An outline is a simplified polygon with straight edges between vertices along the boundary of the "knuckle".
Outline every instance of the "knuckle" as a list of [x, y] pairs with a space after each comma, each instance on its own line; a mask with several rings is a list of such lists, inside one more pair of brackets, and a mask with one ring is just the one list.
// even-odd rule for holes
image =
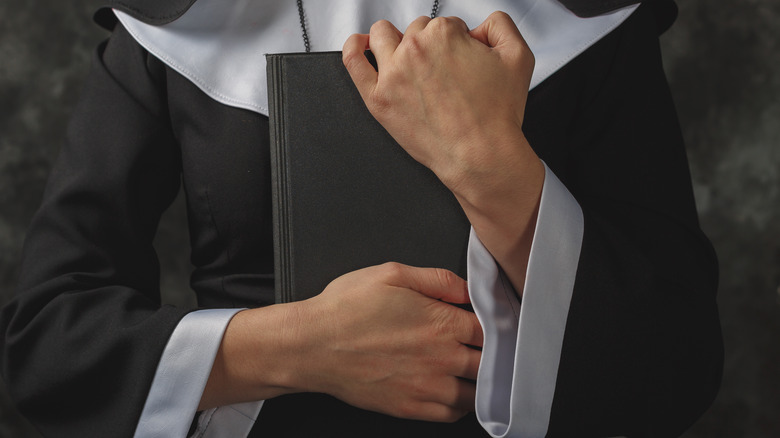
[[452, 272], [448, 270], [439, 268], [435, 268], [435, 272], [437, 279], [442, 286], [446, 288], [452, 288], [457, 286], [458, 281], [458, 277]]
[[451, 339], [455, 337], [459, 331], [459, 324], [460, 324], [454, 311], [456, 309], [454, 306], [446, 305], [440, 305], [435, 307], [435, 312], [432, 316], [431, 329], [432, 331], [438, 339]]
[[400, 263], [394, 262], [387, 262], [379, 266], [380, 267], [386, 279], [394, 280], [400, 278], [403, 274], [403, 267]]
[[449, 20], [447, 17], [435, 17], [428, 23], [427, 27], [429, 27], [432, 29], [439, 29], [444, 27], [448, 24]]
[[487, 19], [494, 21], [498, 23], [502, 23], [511, 22], [513, 25], [514, 23], [512, 19], [506, 12], [502, 11], [495, 11], [489, 15]]
[[438, 26], [443, 28], [447, 28], [451, 27], [457, 23], [457, 20], [453, 17], [444, 16], [440, 16], [432, 19], [430, 23], [431, 25]]
[[535, 65], [535, 56], [531, 50], [526, 46], [525, 45], [526, 49], [524, 54], [524, 58], [526, 65], [526, 67], [531, 69], [532, 70], [534, 69]]
[[386, 19], [382, 19], [377, 21], [373, 23], [370, 29], [370, 33], [373, 34], [377, 32], [381, 32], [386, 31], [392, 28], [393, 25], [387, 20]]
[[446, 17], [452, 25], [455, 30], [462, 32], [468, 32], [469, 30], [468, 24], [461, 18], [456, 16], [449, 16], [451, 17]]
[[408, 380], [410, 395], [415, 399], [424, 399], [429, 392], [427, 383], [427, 379], [422, 376], [418, 375]]
[[509, 51], [511, 64], [521, 71], [533, 71], [535, 64], [535, 56], [525, 43], [517, 45], [512, 51]]
[[389, 96], [384, 93], [379, 92], [375, 92], [371, 94], [366, 103], [370, 110], [375, 116], [380, 115], [386, 112], [391, 106], [392, 102]]
[[455, 19], [448, 17], [436, 17], [429, 22], [428, 27], [433, 31], [442, 35], [447, 36], [451, 35], [460, 29], [460, 25]]
[[425, 57], [426, 49], [424, 42], [419, 34], [415, 34], [408, 37], [404, 38], [403, 42], [405, 43], [405, 52], [413, 61], [418, 60]]
[[347, 70], [353, 70], [354, 68], [360, 60], [357, 56], [364, 56], [359, 51], [353, 50], [344, 50], [342, 54], [342, 61]]

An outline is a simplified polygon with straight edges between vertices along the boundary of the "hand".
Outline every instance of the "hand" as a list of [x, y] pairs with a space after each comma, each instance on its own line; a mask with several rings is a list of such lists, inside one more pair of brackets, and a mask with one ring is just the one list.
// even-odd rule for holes
[[468, 302], [466, 282], [449, 271], [389, 263], [349, 273], [333, 281], [320, 295], [308, 300], [240, 311], [229, 323], [218, 352], [199, 406], [200, 410], [218, 406], [272, 398], [280, 395], [298, 392], [326, 392], [354, 406], [404, 418], [432, 421], [455, 421], [474, 408], [475, 384], [481, 352], [468, 346], [482, 347], [482, 329], [474, 314], [450, 304]]
[[433, 421], [454, 421], [474, 409], [475, 383], [481, 352], [469, 346], [482, 346], [482, 331], [475, 314], [449, 304], [469, 302], [465, 281], [446, 270], [417, 268], [391, 263], [349, 273], [333, 281], [322, 294], [310, 300], [305, 330], [317, 336], [299, 336], [310, 341], [300, 345], [299, 385], [309, 391], [328, 393], [354, 406], [403, 418]]
[[[534, 63], [534, 57], [513, 22], [506, 14], [497, 12], [471, 32], [460, 18], [450, 17], [431, 18], [421, 17], [411, 23], [403, 35], [388, 21], [380, 21], [374, 24], [369, 35], [353, 35], [345, 42], [343, 53], [345, 65], [370, 111], [408, 153], [435, 172], [444, 183], [457, 194], [468, 195], [468, 185], [483, 187], [486, 183], [495, 187], [497, 171], [513, 177], [513, 168], [519, 161], [535, 158], [521, 131], [527, 94]], [[377, 59], [378, 73], [368, 62], [363, 53], [369, 47]]]
[[[507, 274], [516, 291], [521, 295], [544, 178], [544, 167], [528, 143], [521, 129], [535, 59], [511, 18], [503, 13], [497, 12], [490, 15], [480, 26], [470, 31], [462, 20], [453, 17], [417, 18], [402, 34], [387, 21], [376, 22], [368, 35], [353, 34], [345, 43], [343, 51], [344, 63], [369, 110], [403, 148], [418, 161], [431, 169], [456, 196], [480, 239]], [[363, 53], [369, 47], [377, 58], [378, 72], [369, 64]]]

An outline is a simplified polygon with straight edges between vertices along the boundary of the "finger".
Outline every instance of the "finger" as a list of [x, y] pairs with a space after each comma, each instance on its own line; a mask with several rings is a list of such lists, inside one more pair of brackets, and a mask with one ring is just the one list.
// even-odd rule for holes
[[434, 299], [460, 304], [469, 302], [467, 282], [449, 270], [437, 268], [421, 268], [395, 263], [389, 263], [382, 266], [388, 271], [387, 284], [399, 287], [403, 287], [414, 290]]
[[480, 361], [481, 359], [481, 351], [462, 345], [457, 353], [453, 355], [453, 361], [452, 368], [448, 371], [453, 376], [474, 381], [477, 379]]
[[461, 28], [464, 32], [469, 32], [469, 28], [465, 21], [459, 17], [455, 16], [449, 16], [445, 17], [440, 17], [447, 21], [456, 25]]
[[410, 415], [401, 417], [407, 419], [427, 421], [431, 422], [450, 423], [456, 422], [469, 413], [469, 411], [457, 409], [451, 407], [443, 404], [432, 402], [427, 402], [414, 405], [413, 409], [409, 409]]
[[475, 406], [476, 386], [475, 382], [454, 377], [448, 377], [441, 383], [437, 382], [436, 391], [432, 394], [435, 398], [431, 404], [438, 404], [440, 407], [429, 406], [432, 412], [436, 410], [440, 411], [440, 419], [436, 421], [455, 421], [467, 413], [474, 410]]
[[455, 339], [462, 344], [477, 347], [483, 347], [484, 339], [483, 331], [478, 319], [474, 313], [463, 309], [458, 309], [460, 318], [457, 325], [458, 330], [455, 334]]
[[[426, 23], [423, 16], [411, 24], [412, 31], [407, 31], [404, 37], [412, 36], [418, 33], [427, 33], [429, 32], [439, 38], [451, 38], [455, 36], [464, 36], [469, 34], [469, 29], [465, 22], [458, 17], [437, 17], [433, 19], [428, 19]], [[419, 27], [424, 23], [425, 25], [424, 30]]]
[[346, 68], [357, 88], [364, 100], [369, 96], [376, 85], [378, 74], [363, 53], [368, 48], [369, 40], [369, 35], [363, 34], [353, 34], [348, 38], [343, 47], [342, 54], [342, 60]]
[[418, 33], [424, 29], [431, 20], [430, 16], [421, 16], [411, 22], [404, 32], [404, 36], [409, 36]]
[[456, 399], [455, 399], [453, 407], [458, 410], [469, 412], [473, 412], [475, 409], [476, 387], [476, 383], [468, 380], [458, 379]]
[[376, 57], [378, 66], [381, 68], [382, 64], [390, 58], [400, 43], [403, 35], [393, 24], [386, 20], [381, 20], [374, 23], [371, 27], [370, 32], [369, 47]]
[[514, 22], [509, 15], [503, 12], [498, 11], [493, 13], [482, 23], [476, 28], [469, 32], [472, 37], [491, 47], [500, 47], [507, 44], [515, 44], [520, 41], [523, 46], [527, 46], [520, 32]]

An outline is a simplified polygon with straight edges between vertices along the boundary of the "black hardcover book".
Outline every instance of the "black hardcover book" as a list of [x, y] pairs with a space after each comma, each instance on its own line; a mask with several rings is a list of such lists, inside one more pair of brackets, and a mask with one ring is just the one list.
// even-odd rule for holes
[[277, 303], [307, 299], [318, 294], [335, 278], [350, 271], [391, 261], [417, 266], [448, 268], [465, 278], [466, 254], [469, 224], [454, 196], [431, 171], [411, 158], [370, 114], [342, 63], [340, 51], [314, 53], [274, 54], [267, 57], [271, 144], [276, 294]]

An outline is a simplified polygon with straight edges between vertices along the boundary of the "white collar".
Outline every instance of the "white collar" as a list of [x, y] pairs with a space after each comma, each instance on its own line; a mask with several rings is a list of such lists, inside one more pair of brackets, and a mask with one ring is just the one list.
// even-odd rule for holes
[[[114, 11], [121, 22], [138, 43], [173, 69], [190, 80], [208, 95], [224, 104], [268, 115], [265, 53], [302, 52], [303, 44], [297, 7], [294, 1], [266, 0], [229, 0], [230, 7], [225, 6], [225, 0], [198, 0], [181, 18], [161, 26], [146, 24], [118, 10]], [[533, 88], [619, 25], [637, 8], [633, 5], [595, 18], [579, 18], [555, 0], [449, 0], [441, 3], [440, 14], [461, 16], [472, 29], [495, 10], [504, 10], [514, 19], [536, 58], [536, 65], [531, 82]], [[430, 13], [431, 0], [331, 0], [306, 2], [305, 9], [312, 50], [340, 50], [347, 37], [354, 32], [366, 33], [373, 22], [382, 18], [388, 19], [402, 30], [415, 18]]]

